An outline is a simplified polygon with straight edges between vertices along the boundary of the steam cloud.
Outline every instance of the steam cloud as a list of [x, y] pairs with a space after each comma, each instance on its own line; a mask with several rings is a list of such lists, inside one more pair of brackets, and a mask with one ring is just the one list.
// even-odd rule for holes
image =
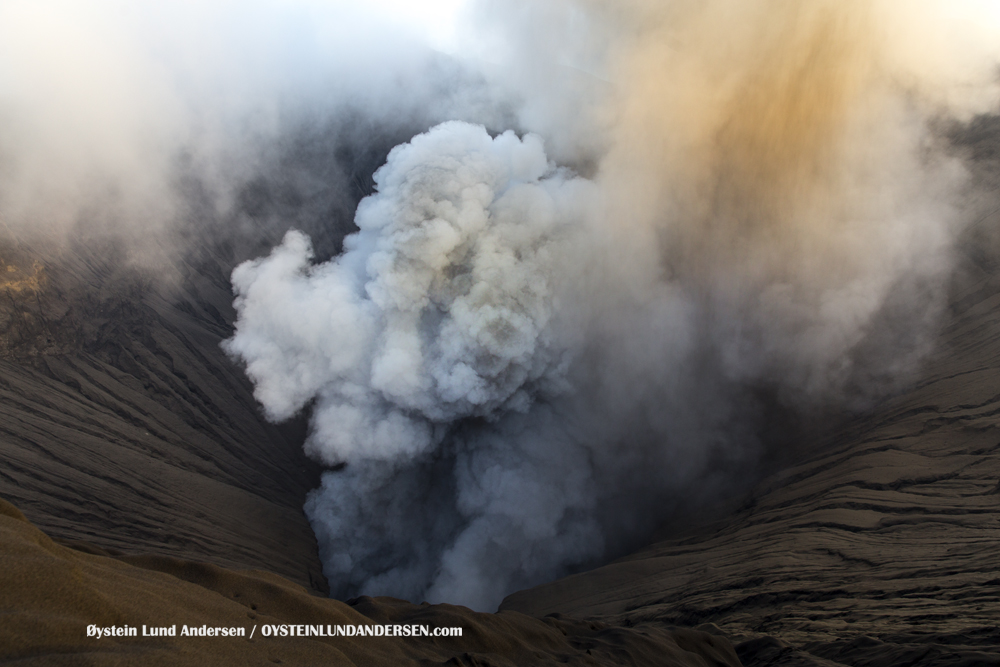
[[[480, 61], [437, 55], [377, 17], [338, 6], [329, 14], [305, 0], [279, 8], [257, 2], [240, 14], [212, 4], [92, 3], [84, 14], [71, 3], [8, 2], [0, 7], [0, 121], [0, 213], [8, 230], [61, 233], [96, 221], [134, 239], [172, 240], [168, 265], [207, 239], [231, 245], [240, 259], [261, 255], [232, 272], [238, 320], [226, 350], [245, 364], [267, 418], [278, 421], [308, 410], [312, 428], [305, 448], [330, 468], [306, 505], [335, 595], [380, 594], [493, 608], [507, 593], [625, 553], [677, 514], [741, 494], [764, 458], [796, 436], [795, 424], [829, 412], [860, 409], [904, 384], [933, 343], [963, 216], [964, 169], [934, 128], [994, 108], [995, 28], [986, 5], [907, 2], [578, 0], [479, 2], [467, 37]], [[395, 145], [354, 214], [355, 232], [340, 242], [366, 154]], [[246, 203], [270, 187], [286, 194], [264, 207]]]

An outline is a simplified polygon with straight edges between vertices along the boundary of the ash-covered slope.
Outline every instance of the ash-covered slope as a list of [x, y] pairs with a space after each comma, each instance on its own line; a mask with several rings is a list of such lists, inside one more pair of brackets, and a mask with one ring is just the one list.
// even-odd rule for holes
[[[728, 640], [703, 631], [651, 626], [627, 628], [564, 618], [537, 619], [514, 612], [487, 615], [452, 605], [416, 605], [396, 599], [364, 597], [345, 602], [314, 597], [308, 591], [268, 572], [232, 570], [160, 556], [110, 558], [105, 554], [88, 554], [58, 545], [31, 524], [11, 505], [0, 499], [0, 608], [19, 610], [17, 614], [0, 614], [0, 661], [28, 665], [80, 664], [233, 665], [279, 664], [294, 665], [589, 665], [612, 664], [688, 667], [736, 667], [739, 662]], [[266, 636], [263, 626], [300, 625], [315, 627], [387, 625], [421, 625], [431, 628], [463, 628], [461, 637]], [[183, 636], [181, 626], [242, 628], [244, 637]], [[87, 625], [137, 628], [136, 637], [87, 637]], [[139, 626], [176, 627], [176, 636], [145, 637], [138, 633]]]
[[318, 589], [324, 589], [312, 533], [301, 511], [304, 494], [315, 482], [315, 473], [302, 454], [294, 429], [277, 430], [259, 416], [247, 382], [218, 347], [228, 332], [226, 316], [231, 298], [220, 266], [167, 291], [142, 270], [130, 266], [108, 245], [92, 243], [61, 250], [9, 240], [0, 252], [2, 332], [0, 339], [0, 494], [19, 504], [32, 520], [58, 538], [86, 541], [105, 548], [151, 552], [210, 561], [224, 565], [266, 568]]
[[[941, 359], [920, 388], [886, 405], [875, 418], [822, 444], [821, 454], [764, 482], [743, 510], [716, 525], [657, 544], [603, 568], [509, 596], [501, 607], [537, 615], [557, 612], [624, 623], [716, 624], [738, 641], [768, 636], [820, 657], [851, 665], [948, 664], [960, 657], [981, 664], [1000, 664], [1000, 513], [1000, 432], [997, 428], [1000, 321], [993, 315], [962, 331], [971, 338], [946, 361]], [[743, 664], [771, 664], [782, 650], [790, 660], [793, 650], [766, 639], [743, 647]], [[995, 311], [996, 297], [980, 306]]]
[[202, 174], [181, 159], [173, 175], [178, 218], [159, 225], [140, 220], [106, 221], [84, 210], [71, 230], [0, 227], [0, 495], [17, 504], [33, 522], [57, 539], [83, 541], [107, 549], [151, 553], [211, 562], [222, 566], [267, 569], [318, 591], [327, 591], [313, 533], [302, 511], [305, 494], [319, 484], [319, 467], [303, 455], [304, 420], [274, 426], [264, 420], [242, 368], [225, 355], [219, 343], [232, 334], [233, 311], [230, 272], [237, 263], [265, 252], [292, 226], [311, 233], [321, 254], [338, 252], [357, 202], [371, 191], [371, 174], [410, 127], [392, 132], [342, 119], [333, 124], [295, 124], [232, 190], [233, 201], [221, 213]]
[[1000, 265], [996, 242], [997, 142], [1000, 123], [991, 117], [978, 119], [958, 136], [958, 144], [972, 147], [979, 195], [970, 195], [970, 207], [979, 209], [981, 218], [963, 241], [965, 255], [954, 282], [951, 320], [916, 386], [811, 445], [809, 458], [763, 481], [739, 511], [719, 522], [658, 543], [604, 567], [509, 596], [500, 608], [539, 615], [557, 612], [627, 625], [654, 622], [689, 625], [714, 623], [733, 638], [744, 665], [1000, 665], [1000, 345]]

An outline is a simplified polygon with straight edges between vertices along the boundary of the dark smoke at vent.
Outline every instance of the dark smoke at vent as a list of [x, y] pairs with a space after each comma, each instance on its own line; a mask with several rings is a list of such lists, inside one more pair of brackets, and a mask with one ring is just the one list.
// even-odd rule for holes
[[107, 235], [165, 288], [214, 261], [231, 268], [238, 320], [225, 349], [246, 367], [266, 416], [277, 421], [308, 414], [307, 452], [330, 468], [306, 504], [334, 595], [381, 594], [490, 609], [510, 592], [621, 555], [688, 513], [736, 500], [770, 458], [780, 458], [829, 416], [862, 409], [905, 385], [933, 344], [952, 267], [952, 249], [966, 222], [959, 202], [969, 177], [936, 128], [963, 122], [996, 104], [992, 28], [975, 3], [947, 12], [931, 2], [624, 1], [475, 2], [452, 57], [434, 52], [386, 17], [337, 5], [96, 3], [83, 10], [70, 3], [8, 3], [0, 7], [0, 215], [8, 233], [58, 243], [83, 235]]

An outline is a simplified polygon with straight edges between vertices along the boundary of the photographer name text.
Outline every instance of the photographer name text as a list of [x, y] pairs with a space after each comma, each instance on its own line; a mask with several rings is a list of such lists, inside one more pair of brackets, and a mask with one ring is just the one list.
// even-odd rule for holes
[[[459, 627], [435, 627], [411, 624], [314, 625], [298, 624], [286, 624], [274, 625], [267, 624], [260, 626], [260, 634], [267, 637], [461, 637], [463, 628]], [[93, 624], [87, 626], [87, 636], [99, 639], [118, 637], [242, 637], [252, 638], [257, 631], [259, 625], [255, 625], [248, 631], [246, 627], [202, 626], [175, 625], [165, 626], [132, 626], [126, 625], [98, 626]]]

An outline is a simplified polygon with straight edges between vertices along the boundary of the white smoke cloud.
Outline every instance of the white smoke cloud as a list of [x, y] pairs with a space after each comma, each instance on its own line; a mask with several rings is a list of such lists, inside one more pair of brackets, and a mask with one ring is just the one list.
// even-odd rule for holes
[[[592, 184], [555, 167], [546, 157], [539, 137], [506, 132], [492, 139], [483, 127], [450, 121], [395, 148], [375, 177], [378, 193], [362, 201], [355, 220], [360, 231], [345, 240], [345, 253], [326, 263], [311, 266], [308, 239], [291, 231], [269, 257], [239, 266], [232, 276], [240, 319], [226, 350], [245, 359], [259, 399], [271, 419], [285, 419], [316, 398], [307, 450], [330, 465], [346, 463], [346, 470], [328, 475], [306, 507], [320, 539], [328, 574], [343, 591], [346, 581], [362, 591], [461, 600], [480, 607], [496, 603], [518, 570], [554, 572], [570, 550], [574, 559], [600, 554], [600, 533], [590, 518], [566, 524], [569, 509], [585, 510], [594, 502], [584, 448], [569, 439], [546, 409], [533, 409], [536, 401], [549, 402], [569, 390], [568, 374], [576, 339], [558, 319], [561, 301], [570, 297], [581, 254], [579, 239], [597, 199]], [[517, 565], [513, 572], [488, 566], [504, 548], [516, 563], [523, 545], [532, 545], [534, 564]]]
[[240, 320], [226, 350], [247, 360], [247, 372], [256, 384], [256, 396], [272, 419], [287, 419], [318, 397], [308, 449], [329, 464], [419, 455], [441, 440], [440, 425], [471, 417], [489, 418], [511, 410], [528, 411], [537, 393], [557, 393], [565, 386], [566, 350], [554, 338], [553, 310], [565, 277], [559, 272], [569, 239], [578, 229], [592, 195], [589, 184], [555, 168], [547, 159], [538, 136], [517, 137], [510, 131], [492, 139], [483, 127], [451, 121], [394, 149], [374, 179], [379, 192], [361, 202], [355, 220], [360, 231], [345, 240], [345, 253], [330, 262], [312, 267], [309, 240], [293, 230], [268, 258], [243, 264], [232, 274]]
[[263, 172], [275, 172], [274, 161], [297, 131], [339, 132], [338, 145], [360, 143], [350, 124], [361, 117], [372, 142], [403, 127], [420, 129], [445, 119], [473, 117], [488, 123], [496, 113], [496, 104], [460, 64], [433, 51], [426, 42], [430, 25], [439, 26], [434, 39], [445, 39], [440, 26], [456, 8], [424, 6], [422, 22], [401, 17], [390, 0], [363, 4], [343, 2], [228, 2], [94, 0], [85, 4], [66, 0], [11, 0], [0, 4], [0, 216], [15, 233], [60, 236], [86, 222], [92, 229], [128, 237], [131, 249], [160, 253], [176, 226], [190, 214], [188, 203], [176, 189], [179, 178], [196, 176], [211, 208], [200, 216], [232, 217], [241, 188]]

